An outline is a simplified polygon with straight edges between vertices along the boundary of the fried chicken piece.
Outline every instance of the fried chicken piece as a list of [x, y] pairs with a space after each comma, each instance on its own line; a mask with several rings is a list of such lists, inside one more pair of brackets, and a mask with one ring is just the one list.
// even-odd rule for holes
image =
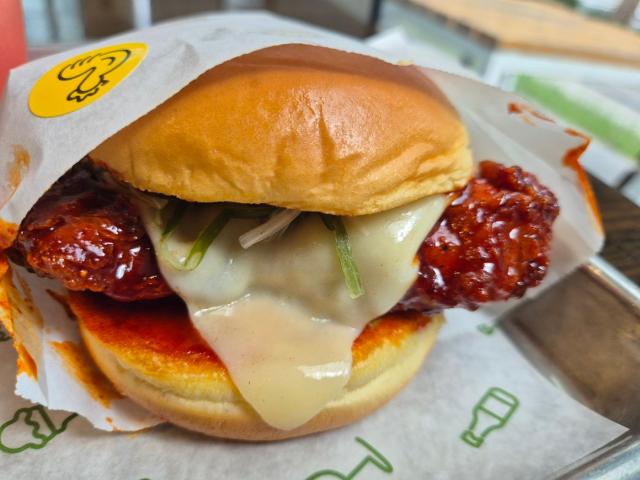
[[535, 176], [517, 167], [507, 167], [491, 161], [484, 161], [480, 164], [479, 175], [457, 194], [419, 250], [420, 270], [418, 279], [402, 301], [395, 307], [395, 311], [419, 310], [427, 313], [453, 307], [462, 307], [474, 310], [482, 303], [521, 297], [528, 288], [538, 285], [546, 274], [549, 262], [548, 254], [551, 241], [552, 225], [559, 213], [558, 202], [553, 193], [539, 182]]
[[[532, 175], [517, 167], [506, 167], [490, 161], [480, 163], [479, 174], [462, 191], [452, 194], [455, 198], [418, 251], [420, 270], [418, 278], [405, 297], [393, 310], [433, 312], [457, 306], [474, 309], [482, 303], [523, 296], [527, 288], [539, 285], [547, 270], [552, 225], [559, 212], [557, 198]], [[137, 211], [125, 194], [105, 184], [82, 163], [57, 182], [34, 206], [22, 223], [10, 257], [41, 275], [60, 279], [67, 289], [102, 292], [116, 299], [127, 301], [161, 298], [173, 293], [159, 272], [153, 249]]]
[[152, 246], [136, 209], [126, 196], [97, 178], [87, 165], [85, 160], [56, 182], [31, 209], [20, 226], [17, 237], [9, 253], [11, 260], [24, 265], [39, 275], [59, 279], [68, 290], [87, 290], [104, 293], [115, 299], [125, 301], [154, 299], [171, 295], [171, 290], [159, 272]]

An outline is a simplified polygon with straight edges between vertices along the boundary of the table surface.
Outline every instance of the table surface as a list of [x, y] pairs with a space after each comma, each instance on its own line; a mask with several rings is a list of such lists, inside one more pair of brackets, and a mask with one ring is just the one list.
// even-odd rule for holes
[[459, 29], [471, 37], [488, 42], [502, 49], [509, 49], [541, 54], [552, 54], [636, 66], [640, 66], [640, 35], [617, 25], [587, 17], [560, 5], [538, 1], [512, 0], [405, 0], [409, 3], [440, 19], [449, 26]]
[[640, 208], [620, 193], [596, 179], [591, 177], [592, 185], [600, 206], [606, 237], [605, 245], [602, 251], [601, 256], [637, 284], [640, 285]]

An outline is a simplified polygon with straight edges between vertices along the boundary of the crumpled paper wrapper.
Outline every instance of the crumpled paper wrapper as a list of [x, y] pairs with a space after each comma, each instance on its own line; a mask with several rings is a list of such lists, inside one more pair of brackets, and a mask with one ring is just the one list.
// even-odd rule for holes
[[[342, 478], [537, 478], [579, 458], [624, 432], [624, 428], [586, 409], [546, 381], [489, 322], [516, 302], [495, 305], [475, 313], [453, 311], [426, 366], [411, 385], [388, 406], [363, 421], [341, 430], [285, 442], [265, 445], [231, 443], [202, 437], [166, 425], [138, 434], [105, 434], [90, 428], [84, 418], [101, 430], [134, 431], [158, 424], [160, 420], [119, 395], [89, 365], [73, 320], [66, 314], [60, 286], [16, 267], [4, 279], [0, 305], [12, 305], [0, 315], [18, 343], [19, 365], [15, 394], [42, 406], [32, 406], [13, 396], [4, 382], [0, 411], [7, 421], [0, 426], [0, 451], [20, 457], [0, 456], [4, 471], [14, 478], [32, 478], [36, 454], [39, 474], [58, 479], [64, 471], [106, 478], [197, 478], [201, 477], [248, 478]], [[287, 43], [316, 44], [385, 58], [355, 40], [262, 13], [206, 15], [119, 36], [33, 62], [11, 72], [0, 114], [0, 198], [6, 202], [0, 211], [2, 220], [17, 223], [55, 180], [103, 140], [161, 103], [203, 72], [228, 59], [260, 48]], [[425, 68], [422, 72], [436, 82], [460, 112], [471, 135], [474, 158], [524, 166], [557, 194], [562, 211], [555, 227], [551, 270], [543, 289], [583, 263], [600, 248], [603, 239], [574, 171], [562, 163], [566, 153], [584, 141], [529, 111], [518, 98], [472, 80]], [[124, 80], [84, 108], [53, 118], [38, 118], [27, 108], [31, 88], [42, 75], [63, 61], [97, 47], [142, 41], [149, 48], [145, 58]], [[9, 342], [0, 343], [3, 375], [9, 380], [14, 374]], [[77, 412], [80, 417], [51, 411]], [[64, 434], [64, 442], [53, 438]]]

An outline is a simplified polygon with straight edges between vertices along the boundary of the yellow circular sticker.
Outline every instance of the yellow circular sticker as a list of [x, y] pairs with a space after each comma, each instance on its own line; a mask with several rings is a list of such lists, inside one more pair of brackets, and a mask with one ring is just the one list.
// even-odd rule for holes
[[59, 64], [42, 76], [33, 87], [29, 99], [29, 108], [33, 114], [42, 117], [53, 117], [63, 115], [80, 109], [90, 104], [104, 95], [116, 86], [141, 63], [147, 52], [147, 45], [143, 43], [124, 43], [104, 47], [80, 54]]

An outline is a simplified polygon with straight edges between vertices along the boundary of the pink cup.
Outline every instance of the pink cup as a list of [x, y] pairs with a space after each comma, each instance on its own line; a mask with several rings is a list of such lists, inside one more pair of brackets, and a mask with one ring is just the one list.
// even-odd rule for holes
[[25, 31], [21, 6], [19, 0], [0, 0], [0, 94], [2, 91], [10, 69], [25, 62], [27, 58], [27, 52], [25, 38]]

